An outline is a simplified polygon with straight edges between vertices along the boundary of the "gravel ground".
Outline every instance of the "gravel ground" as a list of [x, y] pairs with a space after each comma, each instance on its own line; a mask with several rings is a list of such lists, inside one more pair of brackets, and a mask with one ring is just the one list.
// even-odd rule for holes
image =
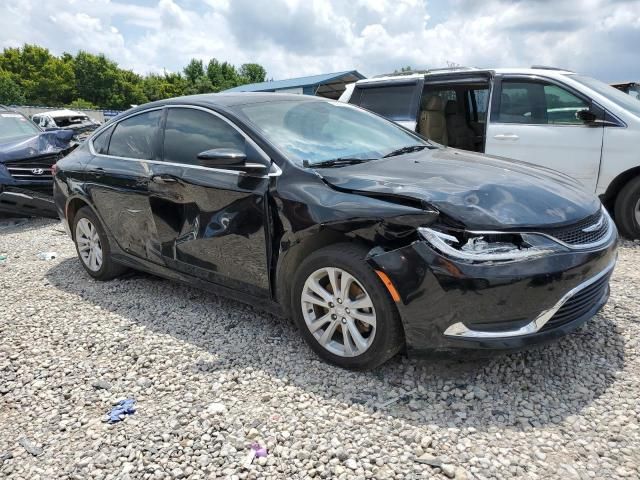
[[[624, 243], [613, 279], [611, 299], [605, 309], [582, 329], [552, 345], [534, 351], [500, 356], [486, 361], [414, 360], [398, 357], [372, 373], [351, 373], [320, 362], [289, 323], [247, 306], [146, 275], [136, 274], [108, 283], [93, 282], [81, 269], [71, 242], [57, 221], [33, 220], [22, 226], [0, 229], [0, 253], [9, 255], [0, 265], [0, 479], [255, 478], [566, 478], [640, 478], [640, 299], [640, 244]], [[114, 424], [103, 423], [105, 414], [116, 401], [130, 397], [137, 399], [137, 412]], [[243, 466], [251, 442], [267, 445], [268, 455]], [[49, 261], [38, 260], [38, 252], [57, 251], [58, 257]]]

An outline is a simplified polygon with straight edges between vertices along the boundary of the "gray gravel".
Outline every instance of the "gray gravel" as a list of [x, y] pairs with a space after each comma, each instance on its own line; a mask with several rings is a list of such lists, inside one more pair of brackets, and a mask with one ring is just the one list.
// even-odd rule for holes
[[[640, 299], [640, 244], [624, 243], [612, 282], [612, 297], [605, 309], [582, 329], [559, 342], [534, 351], [500, 356], [487, 361], [414, 360], [398, 357], [372, 373], [351, 373], [320, 362], [290, 324], [250, 307], [140, 273], [107, 283], [93, 282], [80, 267], [72, 244], [56, 221], [33, 220], [24, 225], [0, 229], [0, 253], [9, 255], [0, 265], [0, 478], [16, 479], [325, 478], [534, 478], [640, 478]], [[120, 398], [135, 397], [138, 412], [113, 425], [103, 422], [105, 414]], [[244, 467], [250, 443], [256, 441], [268, 447], [268, 455]], [[38, 260], [38, 252], [58, 252], [54, 260]]]

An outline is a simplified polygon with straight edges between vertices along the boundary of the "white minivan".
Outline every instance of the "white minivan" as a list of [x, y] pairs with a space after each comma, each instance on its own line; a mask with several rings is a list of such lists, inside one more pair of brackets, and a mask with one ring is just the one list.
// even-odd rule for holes
[[447, 146], [525, 161], [561, 171], [580, 181], [586, 190], [596, 193], [613, 214], [621, 232], [628, 237], [640, 239], [640, 101], [598, 80], [569, 71], [547, 67], [534, 67], [527, 69], [504, 69], [484, 70], [467, 68], [392, 75], [361, 80], [349, 86], [340, 99], [380, 114], [436, 142]]

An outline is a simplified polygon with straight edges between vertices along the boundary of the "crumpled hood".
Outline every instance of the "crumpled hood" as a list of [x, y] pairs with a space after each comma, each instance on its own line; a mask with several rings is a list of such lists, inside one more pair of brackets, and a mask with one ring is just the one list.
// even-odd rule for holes
[[315, 170], [329, 184], [340, 189], [371, 194], [395, 195], [417, 199], [428, 203], [447, 215], [471, 228], [482, 229], [504, 229], [558, 226], [578, 221], [598, 211], [601, 202], [594, 195], [583, 190], [583, 186], [564, 174], [530, 164], [447, 148], [425, 150], [409, 154], [338, 168], [324, 168]]
[[[58, 153], [69, 148], [71, 139], [74, 131], [68, 130], [42, 132], [36, 135], [16, 137], [9, 140], [5, 140], [0, 143], [0, 163], [15, 160], [24, 160], [45, 155]], [[65, 132], [64, 136], [60, 132]]]

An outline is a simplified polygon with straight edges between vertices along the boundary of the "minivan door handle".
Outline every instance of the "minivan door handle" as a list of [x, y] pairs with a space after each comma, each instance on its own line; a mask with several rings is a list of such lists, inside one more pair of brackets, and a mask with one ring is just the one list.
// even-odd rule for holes
[[519, 136], [515, 134], [498, 134], [493, 137], [493, 138], [497, 140], [518, 140], [519, 138]]
[[177, 182], [178, 180], [174, 177], [170, 175], [166, 174], [158, 174], [160, 175], [155, 175], [151, 177], [151, 181], [155, 183], [162, 184], [178, 183]]

